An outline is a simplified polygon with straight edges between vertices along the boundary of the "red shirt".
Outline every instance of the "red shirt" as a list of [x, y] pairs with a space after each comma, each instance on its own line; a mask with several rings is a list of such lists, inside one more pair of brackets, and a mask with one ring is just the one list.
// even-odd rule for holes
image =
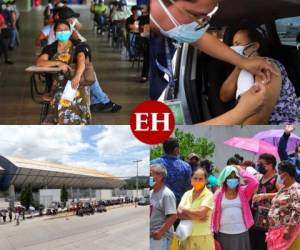
[[5, 21], [3, 15], [0, 14], [0, 28], [4, 23]]

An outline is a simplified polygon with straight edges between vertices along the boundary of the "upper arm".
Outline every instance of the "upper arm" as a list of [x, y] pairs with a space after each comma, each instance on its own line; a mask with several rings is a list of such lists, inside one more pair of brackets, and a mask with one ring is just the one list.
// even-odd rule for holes
[[[277, 65], [273, 63], [273, 65], [275, 69], [278, 74], [278, 77], [274, 74], [271, 75], [271, 81], [267, 84], [265, 85], [266, 89], [266, 101], [264, 105], [261, 110], [252, 116], [245, 120], [244, 124], [267, 124], [274, 107], [276, 104], [280, 95], [282, 84], [282, 78], [281, 73]], [[255, 77], [255, 82], [261, 82], [261, 80], [259, 77]]]
[[42, 54], [38, 57], [36, 61], [36, 65], [37, 65], [41, 62], [44, 61], [48, 61], [49, 59], [49, 55], [45, 53]]

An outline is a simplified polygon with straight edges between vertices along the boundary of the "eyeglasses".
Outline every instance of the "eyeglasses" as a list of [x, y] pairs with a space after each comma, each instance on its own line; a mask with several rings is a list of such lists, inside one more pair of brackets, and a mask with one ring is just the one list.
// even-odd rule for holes
[[169, 0], [174, 6], [174, 7], [182, 13], [188, 16], [192, 19], [198, 24], [195, 28], [195, 31], [197, 31], [201, 29], [207, 25], [210, 21], [213, 15], [217, 12], [219, 7], [218, 5], [209, 13], [199, 18], [196, 17], [192, 14], [186, 10], [178, 6], [178, 4], [173, 0]]

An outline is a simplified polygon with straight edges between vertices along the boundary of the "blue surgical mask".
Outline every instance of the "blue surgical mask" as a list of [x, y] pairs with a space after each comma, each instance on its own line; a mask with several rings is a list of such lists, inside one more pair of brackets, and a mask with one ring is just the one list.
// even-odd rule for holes
[[200, 39], [209, 27], [209, 23], [204, 27], [198, 30], [195, 28], [199, 26], [197, 22], [193, 22], [186, 24], [179, 24], [175, 18], [173, 16], [168, 9], [163, 3], [161, 0], [158, 0], [158, 1], [165, 12], [174, 25], [175, 27], [170, 30], [166, 31], [164, 30], [152, 16], [150, 13], [150, 17], [154, 24], [159, 28], [161, 33], [165, 36], [171, 38], [175, 40], [179, 43], [193, 43]]
[[283, 184], [283, 180], [281, 176], [278, 174], [277, 177], [277, 183], [279, 184]]
[[239, 180], [235, 178], [231, 178], [233, 179], [227, 179], [226, 182], [227, 186], [231, 189], [235, 189], [239, 183]]
[[72, 34], [71, 31], [58, 31], [60, 32], [56, 32], [56, 39], [60, 42], [64, 43], [68, 41]]
[[156, 184], [155, 183], [153, 176], [150, 176], [149, 179], [149, 186], [152, 187]]

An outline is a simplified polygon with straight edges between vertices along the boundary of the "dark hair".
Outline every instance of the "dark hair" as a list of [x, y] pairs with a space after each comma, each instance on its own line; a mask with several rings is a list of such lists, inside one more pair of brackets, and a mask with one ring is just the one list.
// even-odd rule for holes
[[[295, 154], [299, 153], [298, 152], [298, 148], [300, 147], [300, 144], [298, 144], [295, 148]], [[300, 151], [299, 152], [300, 154]]]
[[62, 24], [67, 25], [70, 30], [71, 30], [71, 27], [69, 23], [67, 22], [69, 21], [63, 20], [59, 20], [55, 22], [54, 27], [54, 31], [56, 31], [57, 27]]
[[201, 167], [202, 166], [198, 166], [192, 171], [192, 175], [190, 176], [194, 176], [195, 172], [199, 171], [197, 170], [202, 170], [204, 174], [206, 180], [208, 178], [208, 174], [205, 168]]
[[272, 164], [272, 167], [275, 168], [277, 163], [275, 156], [271, 154], [265, 153], [263, 155], [262, 153], [259, 157], [259, 159], [264, 160], [268, 163], [266, 164]]
[[163, 149], [165, 153], [166, 154], [170, 154], [174, 152], [175, 148], [179, 147], [179, 144], [177, 139], [175, 138], [169, 137], [171, 138], [169, 138], [165, 141], [164, 141], [163, 145]]
[[226, 165], [239, 165], [240, 163], [240, 161], [235, 157], [230, 157], [227, 161]]
[[234, 153], [234, 157], [240, 161], [241, 164], [244, 160], [244, 157], [236, 153], [235, 155]]
[[212, 173], [213, 169], [213, 167], [212, 163], [208, 160], [204, 160], [200, 161], [200, 162], [199, 166], [205, 169], [208, 174]]
[[247, 160], [243, 162], [242, 165], [243, 166], [247, 167], [250, 166], [255, 168], [255, 163], [249, 160]]
[[279, 163], [278, 168], [279, 171], [282, 172], [288, 173], [290, 177], [295, 178], [296, 176], [296, 169], [295, 165], [291, 163], [292, 162], [285, 160], [287, 161], [283, 161]]
[[131, 7], [131, 11], [135, 11], [139, 10], [139, 7], [136, 5], [135, 5]]
[[[258, 54], [265, 57], [270, 56], [270, 51], [268, 47], [267, 41], [264, 37], [261, 32], [259, 32], [257, 28], [252, 24], [248, 23], [250, 22], [247, 22], [240, 24], [237, 28], [236, 32], [233, 34], [235, 34], [239, 31], [246, 31], [249, 38], [251, 42], [256, 42], [260, 45], [258, 50]], [[233, 42], [233, 36], [232, 38], [231, 45]]]

